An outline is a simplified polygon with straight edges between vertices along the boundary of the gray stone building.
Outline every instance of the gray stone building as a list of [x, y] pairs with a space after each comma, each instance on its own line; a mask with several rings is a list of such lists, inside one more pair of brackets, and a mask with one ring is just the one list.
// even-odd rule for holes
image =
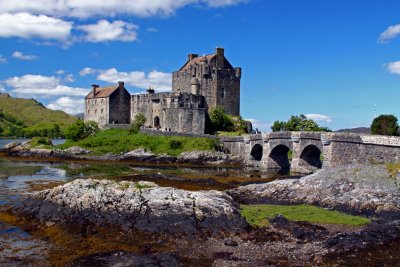
[[205, 122], [207, 113], [212, 107], [222, 106], [229, 115], [240, 115], [240, 89], [241, 69], [232, 67], [224, 55], [224, 49], [217, 48], [215, 54], [199, 57], [195, 54], [190, 54], [186, 63], [177, 71], [172, 74], [172, 93], [157, 93], [152, 89], [147, 90], [147, 94], [140, 94], [130, 95], [122, 82], [115, 86], [101, 88], [94, 84], [93, 89], [85, 98], [85, 112], [84, 121], [96, 121], [102, 129], [111, 124], [130, 124], [136, 115], [142, 113], [147, 117], [145, 127], [157, 129], [163, 131], [181, 132], [202, 134], [205, 130]]

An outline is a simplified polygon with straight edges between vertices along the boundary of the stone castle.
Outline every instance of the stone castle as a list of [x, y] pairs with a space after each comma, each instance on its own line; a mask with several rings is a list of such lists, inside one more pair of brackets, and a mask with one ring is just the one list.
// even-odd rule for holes
[[117, 124], [130, 124], [137, 114], [142, 113], [147, 117], [145, 127], [157, 129], [163, 131], [179, 132], [201, 134], [205, 133], [205, 122], [208, 111], [218, 106], [223, 107], [227, 114], [240, 116], [240, 90], [241, 68], [234, 68], [225, 57], [223, 48], [216, 48], [216, 53], [199, 57], [197, 54], [189, 54], [187, 62], [177, 71], [172, 73], [172, 92], [164, 93], [155, 93], [154, 89], [148, 89], [146, 94], [136, 94], [132, 95], [127, 91], [123, 82], [118, 82], [117, 86], [106, 87], [92, 86], [92, 91], [85, 97], [85, 110], [84, 121], [96, 121], [101, 128]]

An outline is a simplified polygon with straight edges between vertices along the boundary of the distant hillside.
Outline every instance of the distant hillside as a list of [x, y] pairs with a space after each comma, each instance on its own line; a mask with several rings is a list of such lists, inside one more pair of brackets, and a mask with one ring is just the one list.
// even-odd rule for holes
[[84, 119], [84, 113], [79, 113], [72, 116], [74, 116], [74, 117], [79, 119], [82, 120]]
[[13, 98], [6, 94], [0, 94], [0, 136], [24, 136], [29, 137], [37, 135], [43, 136], [56, 137], [55, 135], [60, 136], [62, 131], [66, 129], [71, 124], [77, 120], [74, 116], [69, 115], [62, 111], [56, 111], [48, 109], [39, 102], [33, 99]]
[[336, 132], [340, 132], [351, 133], [364, 134], [370, 134], [371, 132], [369, 127], [357, 127], [357, 128], [341, 129]]

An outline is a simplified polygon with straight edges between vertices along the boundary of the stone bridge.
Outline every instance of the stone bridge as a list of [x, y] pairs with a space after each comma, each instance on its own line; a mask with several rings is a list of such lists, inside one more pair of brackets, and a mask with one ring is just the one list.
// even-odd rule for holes
[[321, 167], [343, 165], [355, 163], [369, 163], [400, 162], [400, 137], [396, 137], [373, 135], [363, 135], [346, 133], [316, 132], [273, 132], [269, 133], [255, 134], [242, 137], [220, 137], [225, 149], [232, 154], [243, 156], [249, 165], [258, 166], [265, 169], [289, 169], [294, 172], [307, 173], [313, 172]]

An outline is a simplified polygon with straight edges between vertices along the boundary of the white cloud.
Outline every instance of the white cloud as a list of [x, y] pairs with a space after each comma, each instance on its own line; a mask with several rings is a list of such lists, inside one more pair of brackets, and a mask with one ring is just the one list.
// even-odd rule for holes
[[62, 110], [70, 114], [75, 114], [80, 113], [84, 111], [84, 102], [83, 98], [62, 97], [47, 105], [47, 108], [54, 110]]
[[80, 71], [79, 74], [81, 76], [85, 76], [91, 74], [95, 74], [96, 72], [96, 70], [88, 67], [86, 67]]
[[64, 21], [60, 19], [50, 17], [43, 15], [34, 15], [26, 13], [20, 13], [14, 14], [4, 13], [0, 15], [0, 37], [9, 38], [14, 37], [18, 37], [26, 39], [35, 38], [49, 39], [62, 40], [66, 40], [70, 36], [73, 24], [72, 22]]
[[379, 36], [378, 41], [380, 43], [385, 43], [395, 38], [399, 35], [400, 35], [400, 24], [396, 24], [398, 25], [394, 25], [390, 26]]
[[58, 70], [54, 72], [59, 75], [62, 75], [66, 72], [63, 70]]
[[26, 55], [19, 51], [15, 51], [12, 55], [12, 57], [22, 60], [27, 61], [35, 60], [39, 58], [38, 57], [34, 55]]
[[272, 123], [255, 119], [245, 119], [251, 122], [252, 124], [253, 129], [255, 130], [256, 128], [260, 131], [265, 132], [269, 132], [271, 131], [271, 127]]
[[247, 0], [164, 0], [160, 1], [138, 0], [104, 0], [102, 1], [88, 0], [16, 0], [0, 0], [0, 13], [5, 13], [28, 12], [34, 14], [42, 14], [60, 17], [76, 17], [85, 18], [97, 16], [114, 16], [124, 14], [142, 17], [157, 16], [166, 16], [174, 14], [176, 10], [189, 5], [198, 5], [216, 8], [235, 5], [241, 3], [249, 1]]
[[0, 86], [0, 92], [5, 92], [5, 88], [1, 85]]
[[10, 88], [10, 92], [19, 96], [34, 96], [32, 95], [45, 97], [56, 96], [85, 96], [89, 93], [89, 89], [69, 87], [62, 84], [61, 83], [60, 79], [54, 76], [49, 76], [35, 75], [27, 74], [29, 75], [11, 77], [4, 81], [4, 84]]
[[331, 123], [333, 121], [332, 117], [326, 115], [320, 114], [305, 114], [305, 116], [309, 119], [313, 120], [317, 122], [324, 122]]
[[75, 79], [73, 75], [74, 74], [70, 74], [66, 75], [64, 79], [66, 83], [67, 82], [70, 83], [75, 81]]
[[157, 71], [152, 71], [147, 74], [143, 71], [123, 72], [119, 72], [116, 68], [111, 68], [106, 70], [96, 70], [97, 74], [98, 72], [97, 80], [104, 81], [112, 83], [116, 83], [118, 81], [123, 81], [127, 84], [139, 88], [146, 89], [150, 86], [154, 87], [155, 91], [162, 92], [170, 91], [172, 86], [171, 83], [171, 74]]
[[158, 29], [156, 28], [150, 27], [146, 29], [148, 30], [146, 31], [151, 32], [158, 32]]
[[4, 56], [0, 55], [0, 64], [6, 64], [7, 62], [7, 60]]
[[395, 62], [391, 62], [387, 64], [386, 65], [388, 71], [393, 74], [397, 74], [400, 75], [400, 61], [393, 61]]
[[106, 20], [100, 20], [95, 24], [77, 26], [77, 29], [84, 31], [86, 34], [83, 39], [88, 42], [92, 42], [97, 43], [97, 42], [116, 41], [137, 41], [137, 34], [138, 26], [136, 25], [119, 20], [111, 22], [111, 23]]

